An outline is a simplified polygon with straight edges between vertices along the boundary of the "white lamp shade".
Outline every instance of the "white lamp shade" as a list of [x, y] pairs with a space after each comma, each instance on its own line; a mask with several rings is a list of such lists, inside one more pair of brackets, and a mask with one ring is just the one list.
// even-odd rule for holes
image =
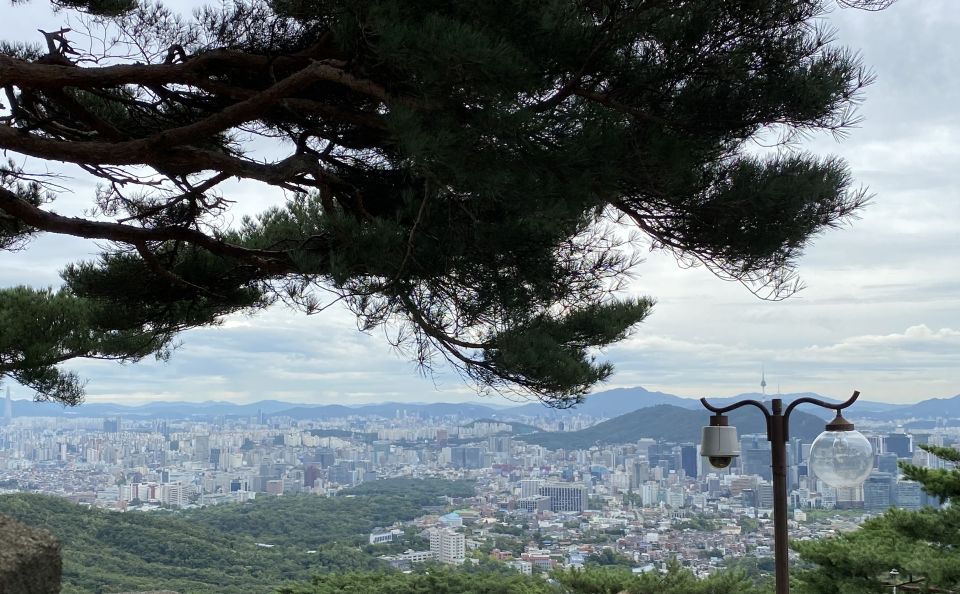
[[827, 431], [819, 434], [811, 446], [808, 462], [809, 468], [815, 476], [831, 487], [838, 488], [856, 487], [863, 483], [870, 474], [873, 467], [873, 451], [870, 442], [857, 430], [841, 431]]

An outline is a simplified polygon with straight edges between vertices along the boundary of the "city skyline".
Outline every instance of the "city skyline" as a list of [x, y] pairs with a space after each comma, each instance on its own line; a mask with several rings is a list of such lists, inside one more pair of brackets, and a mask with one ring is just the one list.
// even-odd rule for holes
[[[758, 390], [761, 366], [765, 367], [769, 391], [811, 391], [838, 398], [858, 388], [867, 400], [905, 403], [960, 393], [960, 284], [945, 272], [960, 267], [960, 241], [951, 223], [960, 215], [960, 185], [950, 166], [960, 160], [960, 118], [954, 116], [953, 99], [960, 90], [960, 81], [939, 76], [952, 68], [947, 57], [960, 49], [952, 32], [960, 23], [960, 16], [948, 0], [924, 3], [899, 3], [880, 13], [836, 9], [827, 21], [838, 28], [838, 42], [860, 52], [878, 80], [867, 89], [862, 122], [841, 144], [821, 135], [803, 142], [804, 149], [847, 158], [856, 180], [877, 196], [853, 227], [823, 234], [800, 262], [800, 274], [808, 287], [796, 297], [777, 304], [758, 300], [743, 287], [718, 280], [703, 269], [681, 270], [670, 255], [649, 252], [627, 292], [657, 298], [653, 315], [628, 339], [601, 354], [617, 366], [613, 378], [596, 389], [639, 386], [687, 397], [726, 395]], [[132, 366], [100, 361], [75, 361], [64, 366], [88, 378], [87, 401], [137, 403], [164, 400], [251, 402], [268, 398], [314, 404], [358, 404], [387, 401], [511, 403], [505, 399], [480, 398], [449, 369], [438, 365], [436, 377], [422, 377], [415, 366], [392, 350], [382, 336], [359, 333], [350, 314], [336, 308], [312, 317], [276, 308], [255, 317], [231, 315], [221, 327], [189, 331], [169, 363], [147, 361]], [[42, 237], [18, 255], [0, 254], [0, 285], [57, 286], [57, 269], [79, 257], [94, 257], [96, 244], [65, 237]], [[37, 28], [52, 30], [63, 24], [67, 13], [51, 15], [45, 2], [6, 6], [0, 38], [38, 42]], [[264, 195], [259, 186], [233, 186], [241, 211], [253, 213], [284, 198], [278, 194]], [[61, 196], [53, 208], [70, 214], [94, 189], [89, 181], [80, 177], [68, 183], [75, 194]], [[18, 399], [31, 394], [9, 382]], [[193, 7], [193, 2], [168, 2], [174, 8]]]

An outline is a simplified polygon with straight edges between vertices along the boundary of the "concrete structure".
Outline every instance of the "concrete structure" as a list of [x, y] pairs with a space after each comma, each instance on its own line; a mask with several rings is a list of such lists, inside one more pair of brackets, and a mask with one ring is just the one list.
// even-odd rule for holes
[[430, 539], [430, 550], [435, 560], [441, 563], [457, 565], [463, 564], [465, 559], [465, 538], [463, 534], [456, 532], [451, 529], [443, 528], [445, 529], [435, 529], [431, 532]]
[[539, 488], [544, 485], [545, 481], [538, 479], [524, 479], [520, 481], [520, 497], [525, 498], [537, 496], [539, 492]]
[[551, 483], [539, 487], [539, 495], [551, 497], [550, 510], [554, 512], [581, 512], [588, 507], [588, 493], [586, 485], [578, 484]]
[[11, 396], [9, 386], [6, 389], [6, 395], [4, 403], [4, 407], [3, 416], [0, 420], [0, 424], [10, 424], [13, 419]]
[[385, 530], [381, 528], [376, 528], [369, 534], [369, 544], [374, 545], [392, 542], [395, 533], [391, 530]]
[[534, 514], [550, 510], [550, 505], [551, 501], [550, 497], [537, 495], [538, 496], [524, 497], [517, 500], [517, 508], [527, 513], [534, 513]]
[[895, 476], [888, 473], [874, 471], [863, 484], [863, 492], [864, 508], [873, 511], [881, 511], [886, 509], [891, 506], [896, 497], [896, 489]]
[[896, 482], [896, 491], [895, 502], [896, 506], [902, 509], [913, 510], [919, 510], [923, 506], [924, 496], [921, 484], [915, 481], [901, 480]]
[[60, 593], [62, 566], [59, 542], [46, 531], [33, 529], [0, 514], [0, 594], [56, 594]]

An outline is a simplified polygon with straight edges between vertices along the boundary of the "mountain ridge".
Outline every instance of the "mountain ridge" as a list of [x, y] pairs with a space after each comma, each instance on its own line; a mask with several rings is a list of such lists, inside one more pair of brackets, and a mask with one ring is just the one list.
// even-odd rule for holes
[[[71, 408], [52, 402], [37, 402], [30, 400], [12, 400], [14, 416], [46, 416], [95, 418], [117, 416], [140, 418], [252, 417], [261, 413], [267, 416], [285, 416], [300, 420], [333, 418], [347, 416], [378, 416], [392, 418], [398, 414], [522, 420], [531, 417], [562, 417], [580, 414], [601, 418], [613, 418], [636, 410], [664, 404], [697, 411], [703, 410], [699, 400], [657, 391], [650, 391], [640, 386], [632, 388], [617, 388], [589, 394], [583, 403], [572, 409], [551, 409], [538, 402], [505, 408], [499, 403], [470, 402], [460, 403], [386, 402], [351, 406], [342, 404], [305, 404], [269, 399], [243, 405], [220, 400], [208, 400], [200, 402], [180, 401], [164, 401], [133, 405], [93, 402]], [[848, 417], [886, 420], [915, 418], [960, 417], [960, 395], [947, 398], [933, 398], [910, 404], [897, 404], [859, 400], [849, 412]], [[707, 397], [712, 404], [722, 406], [745, 398], [769, 400], [773, 395], [752, 392], [730, 396]], [[778, 395], [788, 403], [796, 398], [809, 396], [836, 403], [842, 400], [807, 392]], [[833, 416], [831, 411], [815, 407], [802, 407], [804, 411], [825, 418]]]
[[[582, 430], [569, 432], [543, 432], [524, 435], [515, 435], [514, 439], [550, 449], [583, 449], [598, 445], [614, 445], [633, 442], [646, 438], [681, 443], [696, 443], [700, 441], [702, 427], [708, 423], [709, 415], [705, 412], [697, 411], [666, 404], [644, 408], [610, 419]], [[760, 412], [751, 408], [743, 408], [729, 413], [730, 424], [736, 427], [740, 436], [752, 434], [766, 434], [766, 421]], [[824, 420], [808, 413], [796, 411], [791, 414], [791, 437], [798, 437], [809, 443], [824, 430]]]

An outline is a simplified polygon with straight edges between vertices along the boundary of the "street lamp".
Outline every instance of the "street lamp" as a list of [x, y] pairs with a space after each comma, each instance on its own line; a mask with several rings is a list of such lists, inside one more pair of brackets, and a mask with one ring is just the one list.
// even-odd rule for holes
[[776, 594], [790, 594], [787, 522], [786, 461], [786, 445], [789, 435], [789, 416], [797, 405], [808, 403], [837, 411], [836, 417], [826, 425], [825, 431], [817, 437], [811, 447], [808, 465], [818, 477], [830, 486], [842, 488], [856, 486], [863, 482], [870, 473], [873, 465], [872, 448], [864, 436], [854, 429], [853, 424], [843, 418], [840, 412], [854, 403], [860, 395], [856, 390], [849, 400], [839, 404], [833, 404], [817, 399], [805, 397], [792, 401], [784, 411], [782, 399], [778, 398], [772, 400], [770, 409], [757, 400], [743, 400], [725, 407], [713, 407], [705, 398], [701, 398], [702, 405], [712, 413], [709, 426], [703, 428], [701, 455], [707, 457], [712, 465], [719, 468], [726, 468], [740, 453], [735, 427], [730, 426], [726, 413], [747, 405], [759, 408], [766, 418], [767, 438], [771, 443], [773, 490]]

